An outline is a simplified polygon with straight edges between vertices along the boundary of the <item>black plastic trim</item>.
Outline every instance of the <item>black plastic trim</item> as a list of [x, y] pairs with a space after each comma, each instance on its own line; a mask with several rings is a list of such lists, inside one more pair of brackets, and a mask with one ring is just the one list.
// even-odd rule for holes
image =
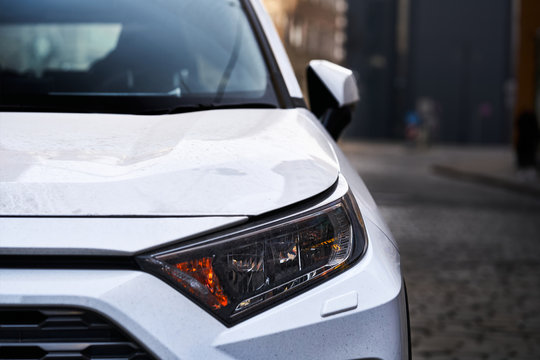
[[408, 343], [408, 360], [412, 359], [412, 351], [411, 332], [410, 317], [409, 304], [407, 288], [405, 279], [403, 277], [403, 285], [405, 298], [406, 306], [407, 327], [408, 339], [407, 337]]
[[297, 108], [304, 108], [308, 109], [308, 107], [306, 103], [304, 98], [299, 98], [293, 97], [292, 99], [293, 105]]
[[141, 270], [133, 257], [123, 256], [95, 256], [87, 255], [83, 256], [79, 255], [0, 255], [0, 268], [15, 269], [85, 269], [92, 270], [96, 269], [119, 270]]
[[75, 306], [37, 305], [0, 305], [0, 359], [37, 359], [62, 358], [66, 357], [79, 359], [94, 358], [123, 359], [129, 358], [146, 359], [156, 359], [156, 355], [122, 326], [107, 316], [93, 309]]

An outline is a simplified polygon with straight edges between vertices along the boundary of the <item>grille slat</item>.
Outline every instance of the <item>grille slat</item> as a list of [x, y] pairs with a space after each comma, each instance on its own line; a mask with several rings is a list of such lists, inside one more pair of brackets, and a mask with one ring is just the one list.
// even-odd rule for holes
[[154, 359], [146, 351], [119, 328], [103, 317], [91, 311], [75, 309], [29, 308], [0, 308], [0, 360], [11, 359], [19, 359], [54, 360], [58, 359], [67, 360], [75, 359], [82, 360], [104, 359], [117, 360], [121, 359], [132, 360], [143, 360]]

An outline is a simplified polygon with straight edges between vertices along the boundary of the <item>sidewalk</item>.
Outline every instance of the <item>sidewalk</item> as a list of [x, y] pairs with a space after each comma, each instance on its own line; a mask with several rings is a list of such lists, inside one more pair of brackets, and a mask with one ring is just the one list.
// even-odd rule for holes
[[510, 147], [489, 147], [485, 148], [473, 147], [456, 148], [446, 147], [434, 150], [447, 154], [448, 160], [440, 160], [432, 165], [433, 171], [438, 174], [455, 178], [477, 182], [540, 197], [540, 177], [536, 176], [536, 180], [525, 180], [518, 175], [515, 163], [515, 155]]
[[518, 176], [513, 149], [509, 146], [462, 146], [436, 145], [426, 148], [411, 148], [402, 143], [383, 143], [359, 141], [352, 141], [348, 139], [339, 143], [341, 147], [350, 151], [361, 153], [366, 152], [377, 152], [383, 154], [397, 156], [412, 156], [421, 157], [435, 174], [507, 189], [538, 197], [540, 197], [540, 173], [535, 180], [525, 181]]

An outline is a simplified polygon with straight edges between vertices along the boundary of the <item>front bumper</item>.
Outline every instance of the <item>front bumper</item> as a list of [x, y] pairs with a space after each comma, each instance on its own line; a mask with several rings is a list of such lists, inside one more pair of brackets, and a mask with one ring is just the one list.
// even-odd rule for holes
[[87, 308], [102, 314], [117, 324], [159, 359], [274, 359], [278, 358], [311, 359], [407, 359], [407, 327], [405, 294], [399, 269], [399, 256], [395, 247], [377, 227], [367, 219], [366, 225], [369, 241], [368, 251], [354, 267], [318, 286], [237, 325], [228, 328], [180, 293], [156, 277], [139, 271], [119, 270], [0, 269], [0, 307], [43, 306]]

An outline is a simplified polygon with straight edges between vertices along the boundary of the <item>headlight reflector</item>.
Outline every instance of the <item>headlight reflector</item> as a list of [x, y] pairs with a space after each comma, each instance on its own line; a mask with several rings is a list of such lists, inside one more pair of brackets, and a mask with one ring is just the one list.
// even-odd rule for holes
[[252, 314], [259, 309], [301, 289], [319, 279], [326, 277], [356, 260], [363, 251], [365, 244], [365, 238], [361, 220], [354, 202], [349, 195], [340, 200], [308, 214], [273, 222], [250, 229], [167, 251], [139, 257], [138, 261], [144, 269], [162, 278], [178, 289], [187, 294], [209, 311], [228, 324], [236, 322]]

